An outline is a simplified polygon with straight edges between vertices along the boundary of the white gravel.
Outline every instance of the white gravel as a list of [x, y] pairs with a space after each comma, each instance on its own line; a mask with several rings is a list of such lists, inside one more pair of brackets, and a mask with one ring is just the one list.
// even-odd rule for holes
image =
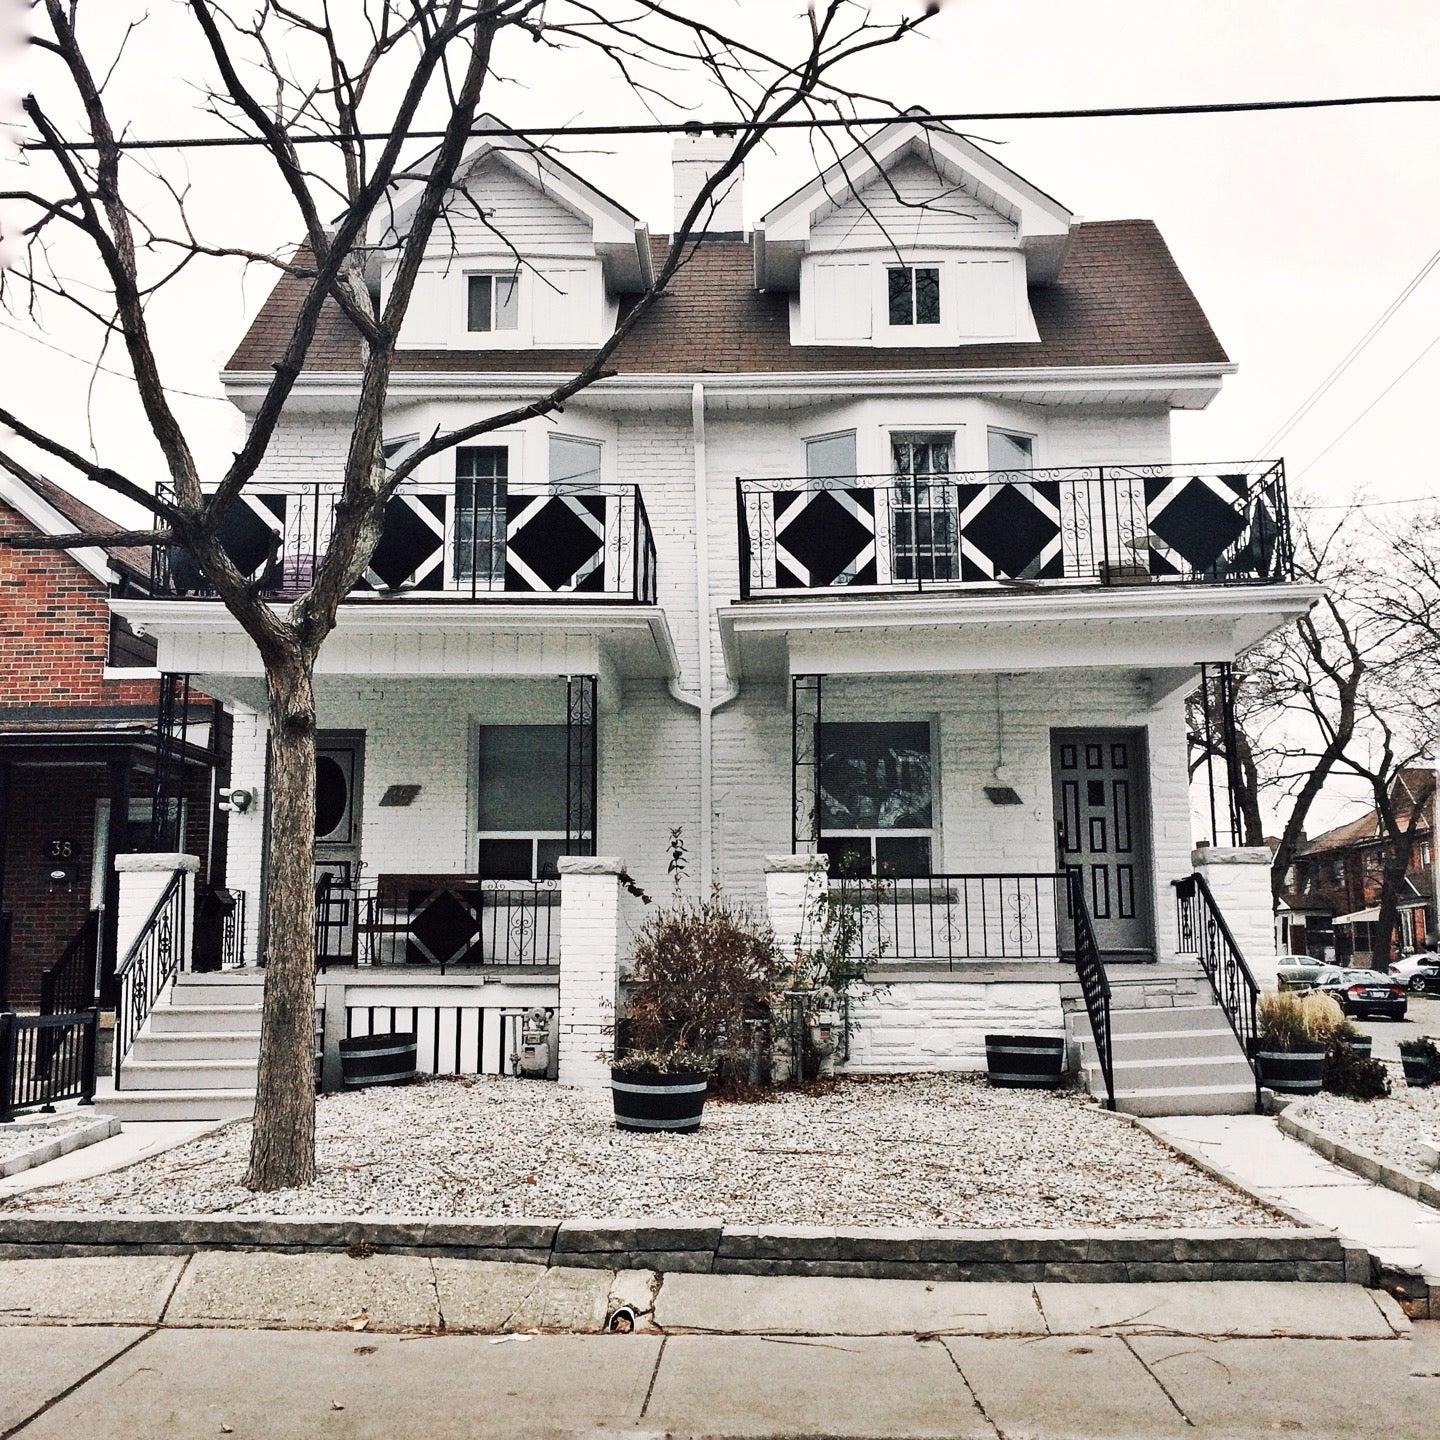
[[95, 1124], [97, 1116], [92, 1109], [81, 1114], [57, 1115], [34, 1120], [23, 1117], [15, 1122], [0, 1125], [0, 1162], [62, 1137], [69, 1133], [85, 1129]]
[[1422, 1164], [1418, 1146], [1423, 1138], [1433, 1142], [1440, 1137], [1440, 1087], [1413, 1089], [1404, 1084], [1399, 1067], [1391, 1066], [1392, 1096], [1364, 1103], [1323, 1093], [1307, 1104], [1306, 1117], [1309, 1123], [1329, 1138], [1412, 1172], [1433, 1176], [1435, 1172]]
[[239, 1121], [127, 1169], [16, 1197], [9, 1208], [142, 1214], [223, 1212], [321, 1215], [723, 1218], [729, 1222], [850, 1225], [937, 1224], [991, 1228], [1270, 1225], [1285, 1223], [1253, 1201], [1218, 1183], [1148, 1134], [1076, 1094], [992, 1090], [972, 1076], [916, 1076], [842, 1081], [831, 1088], [749, 1105], [709, 1103], [701, 1132], [685, 1137], [617, 1132], [608, 1096], [587, 1096], [542, 1082], [434, 1080], [408, 1087], [322, 1097], [318, 1110], [320, 1176], [310, 1189], [258, 1196], [240, 1187], [251, 1129]]

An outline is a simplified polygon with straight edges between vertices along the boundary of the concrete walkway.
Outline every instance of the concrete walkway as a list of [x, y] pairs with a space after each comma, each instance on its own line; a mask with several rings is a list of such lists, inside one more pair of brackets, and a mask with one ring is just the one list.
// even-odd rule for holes
[[1440, 1212], [1332, 1163], [1302, 1143], [1280, 1133], [1272, 1116], [1175, 1116], [1143, 1122], [1156, 1135], [1205, 1164], [1229, 1176], [1249, 1192], [1293, 1212], [1308, 1223], [1334, 1230], [1350, 1244], [1366, 1247], [1388, 1271], [1424, 1275], [1432, 1290], [1440, 1291]]
[[0, 1200], [27, 1191], [116, 1170], [189, 1141], [224, 1122], [203, 1121], [199, 1122], [127, 1122], [119, 1133], [42, 1165], [0, 1180]]
[[[1316, 1284], [992, 1285], [571, 1270], [413, 1257], [209, 1252], [195, 1255], [0, 1261], [0, 1439], [179, 1437], [541, 1437], [617, 1432], [635, 1435], [1084, 1437], [1208, 1435], [1236, 1440], [1290, 1431], [1313, 1436], [1433, 1440], [1440, 1407], [1440, 1325], [1411, 1326], [1390, 1296], [1353, 1286]], [[595, 1334], [617, 1303], [635, 1307], [633, 1334]]]

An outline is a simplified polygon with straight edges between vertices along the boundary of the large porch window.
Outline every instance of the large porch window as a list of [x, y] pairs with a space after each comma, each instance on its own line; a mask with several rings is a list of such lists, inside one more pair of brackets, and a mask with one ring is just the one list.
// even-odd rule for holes
[[931, 742], [931, 727], [926, 721], [824, 722], [819, 727], [819, 787], [820, 827], [819, 850], [830, 857], [831, 876], [925, 876], [931, 874], [934, 843]]
[[558, 875], [558, 859], [567, 852], [566, 815], [567, 735], [566, 725], [480, 725], [477, 735], [477, 872], [482, 879], [543, 879]]

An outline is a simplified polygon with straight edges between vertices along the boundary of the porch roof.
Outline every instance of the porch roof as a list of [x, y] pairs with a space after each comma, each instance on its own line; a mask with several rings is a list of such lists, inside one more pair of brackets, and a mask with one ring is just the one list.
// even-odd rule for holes
[[777, 678], [789, 674], [919, 674], [1117, 667], [1149, 673], [1166, 692], [1190, 683], [1199, 663], [1226, 663], [1279, 627], [1305, 614], [1324, 592], [1318, 585], [1287, 584], [1246, 586], [1124, 587], [1098, 591], [1048, 589], [1039, 593], [833, 596], [748, 602], [720, 609], [721, 636], [732, 673], [743, 678]]

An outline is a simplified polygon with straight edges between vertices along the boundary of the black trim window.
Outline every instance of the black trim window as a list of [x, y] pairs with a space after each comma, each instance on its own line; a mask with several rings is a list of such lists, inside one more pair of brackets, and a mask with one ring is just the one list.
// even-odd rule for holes
[[475, 446], [456, 449], [456, 476], [453, 579], [480, 589], [503, 589], [505, 580], [508, 449], [503, 446]]
[[472, 274], [467, 277], [467, 328], [471, 332], [515, 331], [518, 327], [518, 274], [512, 272]]
[[931, 325], [940, 324], [940, 272], [938, 267], [887, 267], [889, 324], [893, 326]]
[[931, 728], [925, 720], [882, 722], [824, 722], [820, 727], [820, 851], [830, 857], [830, 873], [835, 876], [925, 876], [931, 873], [933, 838]]
[[477, 871], [483, 879], [546, 879], [557, 875], [557, 862], [567, 849], [565, 790], [567, 733], [565, 725], [481, 725], [477, 731]]

